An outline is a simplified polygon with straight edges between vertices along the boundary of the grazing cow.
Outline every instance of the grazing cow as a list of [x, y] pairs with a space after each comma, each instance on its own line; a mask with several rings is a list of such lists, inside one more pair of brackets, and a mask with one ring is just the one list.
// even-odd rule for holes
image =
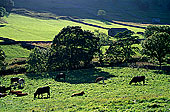
[[17, 97], [20, 96], [25, 96], [29, 94], [27, 93], [16, 93]]
[[18, 79], [17, 83], [18, 81], [20, 88], [22, 84], [23, 87], [24, 86], [25, 82], [23, 78], [22, 78]]
[[16, 89], [18, 85], [18, 83], [16, 82], [12, 85], [10, 86], [15, 88], [13, 89]]
[[39, 99], [39, 97], [40, 93], [42, 98], [43, 96], [42, 95], [43, 93], [47, 93], [47, 98], [49, 96], [50, 98], [50, 88], [50, 87], [48, 86], [44, 87], [38, 88], [34, 94], [34, 98], [36, 98], [37, 94]]
[[82, 92], [78, 93], [73, 93], [71, 97], [76, 96], [83, 96], [83, 94], [85, 94], [83, 90]]
[[6, 93], [7, 90], [11, 90], [11, 86], [7, 87], [3, 86], [0, 86], [0, 92], [2, 93]]
[[98, 79], [97, 77], [95, 81], [96, 83], [101, 81], [102, 79], [104, 84], [104, 77], [98, 77]]
[[10, 94], [14, 95], [12, 94], [22, 93], [22, 91], [18, 91], [12, 90], [8, 93]]
[[63, 78], [65, 80], [66, 75], [64, 74], [66, 73], [60, 73], [57, 75], [56, 76], [55, 80], [60, 80], [60, 78]]
[[16, 77], [12, 77], [11, 80], [11, 84], [14, 82], [19, 82], [17, 81], [21, 78]]
[[143, 85], [145, 82], [145, 76], [135, 76], [137, 77], [133, 77], [129, 84], [131, 85], [133, 82], [135, 83], [143, 81]]
[[0, 98], [3, 97], [7, 96], [7, 94], [0, 93]]

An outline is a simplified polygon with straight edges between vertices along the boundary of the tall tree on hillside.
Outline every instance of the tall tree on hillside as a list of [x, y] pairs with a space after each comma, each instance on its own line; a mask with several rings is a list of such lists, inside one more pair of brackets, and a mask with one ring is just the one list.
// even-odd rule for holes
[[104, 17], [106, 15], [106, 11], [104, 10], [98, 10], [97, 15], [97, 16]]
[[95, 53], [99, 51], [98, 45], [99, 39], [100, 38], [96, 37], [95, 36], [92, 32], [83, 30], [78, 26], [71, 26], [73, 27], [68, 26], [65, 28], [63, 28], [59, 34], [55, 36], [51, 48], [51, 50], [48, 62], [48, 70], [52, 70], [53, 71], [57, 69], [74, 69], [82, 67], [88, 67], [88, 66], [92, 60]]
[[0, 18], [6, 16], [8, 16], [8, 13], [7, 13], [5, 8], [1, 7], [0, 8]]
[[99, 46], [100, 50], [97, 54], [97, 56], [99, 59], [100, 64], [103, 65], [104, 64], [103, 60], [104, 62], [103, 58], [104, 60], [104, 55], [102, 51], [103, 51], [103, 47], [101, 46], [106, 46], [110, 45], [112, 41], [109, 39], [112, 38], [108, 35], [104, 33], [99, 31], [100, 30], [94, 30], [94, 32], [95, 36], [100, 38], [98, 46]]
[[12, 0], [0, 0], [0, 7], [1, 7], [5, 8], [7, 12], [11, 12], [12, 9], [14, 5], [14, 1]]
[[144, 54], [145, 54], [151, 57], [154, 57], [159, 61], [160, 69], [163, 61], [163, 58], [168, 54], [170, 54], [170, 35], [168, 33], [164, 32], [154, 32], [151, 36], [147, 37], [142, 43], [143, 51], [142, 49], [143, 53]]
[[129, 30], [127, 31], [121, 32], [115, 35], [114, 37], [117, 39], [115, 43], [111, 44], [107, 51], [106, 52], [106, 59], [109, 60], [111, 59], [111, 64], [112, 62], [114, 63], [127, 61], [131, 59], [134, 54], [136, 54], [136, 52], [134, 51], [138, 50], [138, 47], [132, 46], [135, 44], [139, 44], [138, 39], [140, 37], [136, 36], [133, 36], [134, 32], [133, 32]]

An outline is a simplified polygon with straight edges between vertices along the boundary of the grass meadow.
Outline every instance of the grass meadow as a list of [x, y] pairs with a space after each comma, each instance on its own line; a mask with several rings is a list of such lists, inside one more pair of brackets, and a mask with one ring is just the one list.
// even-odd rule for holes
[[[144, 112], [142, 111], [151, 112], [166, 112], [170, 111], [170, 73], [165, 72], [163, 71], [159, 72], [156, 70], [139, 68], [123, 67], [96, 67], [96, 68], [76, 70], [64, 71], [60, 72], [65, 72], [67, 76], [65, 82], [63, 79], [56, 81], [54, 80], [55, 76], [61, 71], [51, 73], [31, 74], [31, 73], [12, 75], [0, 76], [0, 85], [10, 86], [10, 77], [17, 77], [24, 78], [26, 83], [23, 89], [16, 88], [16, 90], [21, 90], [25, 93], [28, 93], [28, 96], [18, 97], [15, 95], [9, 95], [3, 98], [0, 98], [0, 112], [43, 112], [41, 111], [49, 112], [53, 111], [58, 112], [116, 112], [114, 111], [123, 112]], [[11, 14], [8, 18], [5, 19], [9, 22], [4, 27], [0, 27], [0, 37], [4, 37], [9, 38], [20, 41], [49, 41], [53, 40], [54, 36], [64, 27], [69, 26], [80, 26], [84, 29], [93, 31], [96, 29], [101, 31], [107, 33], [107, 30], [105, 30], [82, 24], [73, 22], [66, 20], [45, 20], [23, 16], [15, 14]], [[7, 56], [7, 60], [19, 58], [28, 58], [30, 51], [21, 47], [20, 45], [1, 45], [1, 47]], [[145, 31], [143, 29], [127, 27], [106, 22], [98, 21], [97, 20], [83, 19], [83, 21], [89, 23], [109, 28], [127, 28], [135, 32], [141, 31], [141, 32]], [[50, 98], [47, 98], [45, 93], [43, 98], [38, 98], [34, 99], [34, 93], [38, 87], [42, 87], [45, 86], [50, 86]], [[139, 76], [143, 76], [142, 75], [146, 76], [146, 81], [145, 86], [141, 83], [129, 85], [130, 80], [135, 76]], [[94, 83], [98, 76], [105, 76], [105, 83], [100, 82], [98, 83]], [[84, 96], [71, 97], [72, 93], [77, 93], [82, 91], [86, 92]], [[103, 46], [103, 53], [105, 50], [109, 46]]]
[[[14, 14], [10, 14], [10, 15], [7, 19], [6, 17], [6, 21], [8, 21], [8, 25], [7, 23], [6, 26], [2, 27], [0, 27], [0, 37], [3, 37], [13, 39], [17, 41], [52, 41], [55, 35], [57, 35], [60, 31], [63, 28], [67, 26], [80, 26], [85, 30], [91, 30], [89, 31], [99, 30], [107, 34], [108, 33], [107, 30], [90, 26], [74, 22], [67, 20], [57, 19], [59, 20], [50, 20], [52, 19], [46, 20], [35, 18]], [[83, 18], [84, 22], [90, 23], [96, 25], [102, 26], [108, 28], [127, 28], [135, 32], [141, 31], [145, 31], [142, 29], [138, 28], [134, 28], [120, 25], [109, 23], [104, 21], [104, 22], [96, 20], [88, 19], [84, 19]]]
[[28, 50], [24, 48], [19, 45], [0, 45], [1, 49], [3, 49], [3, 51], [4, 51], [6, 56], [9, 58], [25, 58], [29, 56], [30, 50]]
[[[15, 89], [28, 93], [29, 95], [21, 97], [17, 97], [14, 95], [9, 95], [5, 97], [0, 99], [0, 106], [2, 112], [34, 112], [45, 111], [68, 112], [108, 112], [112, 111], [127, 112], [139, 112], [143, 111], [150, 112], [166, 112], [170, 111], [170, 89], [169, 91], [170, 83], [170, 75], [163, 72], [158, 74], [157, 71], [153, 70], [141, 69], [125, 67], [108, 67], [102, 68], [98, 67], [93, 69], [87, 69], [68, 71], [66, 72], [67, 76], [65, 82], [63, 79], [56, 81], [53, 79], [58, 72], [53, 73], [31, 74], [25, 74], [11, 75], [0, 77], [1, 83], [3, 85], [9, 86], [11, 77], [17, 77], [24, 78], [26, 82], [24, 89]], [[44, 93], [44, 98], [36, 99], [33, 98], [34, 93], [38, 87], [41, 87], [49, 85], [50, 87], [51, 95], [48, 99]], [[142, 75], [146, 76], [146, 81], [145, 85], [141, 84], [141, 83], [129, 85], [132, 76]], [[101, 76], [106, 77], [104, 85], [102, 82], [98, 83], [94, 83], [96, 77]], [[84, 96], [71, 97], [72, 93], [76, 93], [82, 91], [86, 92]]]
[[9, 62], [14, 59], [21, 58], [25, 58], [29, 57], [29, 55], [31, 51], [24, 48], [19, 45], [0, 45], [0, 48], [5, 52], [6, 58], [6, 62]]

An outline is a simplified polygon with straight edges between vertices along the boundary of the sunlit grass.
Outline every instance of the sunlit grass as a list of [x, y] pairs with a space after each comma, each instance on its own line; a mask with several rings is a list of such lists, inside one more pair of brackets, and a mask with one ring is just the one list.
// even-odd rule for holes
[[102, 29], [93, 27], [78, 23], [69, 21], [67, 20], [45, 20], [24, 16], [13, 14], [12, 14], [5, 20], [9, 22], [8, 23], [5, 27], [0, 27], [0, 36], [3, 37], [12, 39], [16, 40], [29, 41], [39, 41], [37, 40], [46, 41], [52, 41], [56, 34], [57, 35], [61, 30], [62, 29], [67, 26], [81, 26], [84, 30], [88, 30], [93, 31], [96, 29], [96, 30], [100, 30], [103, 32], [107, 32], [107, 31]]
[[[0, 36], [3, 37], [21, 41], [52, 41], [56, 34], [57, 35], [64, 27], [69, 26], [80, 26], [85, 30], [89, 30], [93, 32], [95, 30], [99, 30], [107, 34], [108, 32], [107, 30], [90, 26], [79, 23], [73, 22], [72, 21], [57, 19], [59, 20], [43, 20], [41, 19], [24, 16], [19, 15], [15, 14], [11, 14], [7, 19], [6, 17], [6, 21], [8, 21], [8, 25], [7, 23], [5, 27], [0, 27]], [[114, 24], [112, 23], [106, 24], [106, 22], [102, 22], [97, 20], [88, 19], [84, 19], [84, 22], [90, 23], [96, 25], [97, 25], [108, 28], [127, 28], [135, 32], [141, 31], [145, 31], [143, 29], [130, 27], [121, 25]]]
[[[4, 85], [9, 86], [11, 77], [20, 77], [25, 79], [26, 83], [25, 88], [21, 91], [28, 93], [28, 96], [18, 97], [14, 95], [10, 95], [0, 99], [1, 112], [9, 111], [7, 112], [34, 111], [65, 111], [99, 111], [150, 111], [169, 111], [170, 107], [169, 100], [170, 102], [170, 96], [169, 98], [170, 90], [169, 92], [170, 83], [169, 82], [170, 76], [166, 74], [160, 74], [154, 73], [156, 72], [152, 70], [138, 69], [134, 69], [126, 67], [125, 68], [117, 67], [111, 67], [107, 68], [101, 68], [81, 70], [69, 71], [67, 73], [66, 83], [61, 79], [60, 81], [56, 81], [52, 78], [58, 73], [53, 73], [47, 74], [45, 73], [40, 75], [32, 74], [27, 74], [13, 75], [2, 77], [0, 77], [1, 83]], [[34, 99], [33, 94], [38, 87], [47, 86], [45, 85], [49, 85], [51, 89], [51, 97], [48, 99]], [[139, 84], [135, 85], [136, 84], [129, 85], [129, 82], [133, 76], [137, 76], [138, 75], [146, 75], [146, 85]], [[96, 76], [106, 76], [105, 84], [99, 83], [94, 83]], [[85, 95], [76, 97], [71, 97], [71, 94], [74, 93], [80, 92], [85, 90]], [[43, 96], [46, 97], [46, 94]]]
[[6, 58], [10, 59], [13, 58], [25, 58], [29, 56], [30, 51], [21, 47], [20, 45], [0, 45], [0, 48], [5, 52]]

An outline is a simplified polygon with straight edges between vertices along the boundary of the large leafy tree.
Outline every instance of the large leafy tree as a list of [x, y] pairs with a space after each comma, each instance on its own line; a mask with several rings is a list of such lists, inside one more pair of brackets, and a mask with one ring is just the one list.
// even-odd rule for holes
[[145, 33], [144, 34], [145, 38], [148, 38], [149, 37], [156, 32], [158, 33], [162, 32], [166, 32], [166, 33], [170, 34], [170, 27], [165, 25], [163, 26], [155, 26], [151, 25], [149, 26], [145, 29]]
[[98, 52], [96, 56], [97, 56], [98, 59], [99, 57], [99, 61], [102, 66], [104, 63], [103, 61], [105, 60], [103, 60], [104, 58], [103, 50], [106, 49], [102, 46], [107, 46], [111, 44], [113, 42], [109, 39], [112, 38], [108, 35], [104, 33], [99, 31], [100, 30], [94, 30], [94, 32], [95, 36], [100, 38], [98, 46], [100, 47], [100, 51]]
[[[152, 57], [156, 58], [159, 62], [160, 68], [163, 61], [163, 58], [168, 54], [170, 54], [170, 35], [168, 33], [164, 32], [156, 32], [158, 31], [155, 32], [150, 36], [145, 39], [142, 43], [143, 51], [143, 53], [151, 57]], [[166, 26], [165, 28], [167, 28]]]
[[71, 69], [83, 67], [88, 67], [88, 66], [92, 60], [95, 53], [99, 51], [99, 45], [98, 47], [99, 38], [95, 36], [92, 32], [83, 30], [78, 26], [68, 26], [65, 28], [63, 28], [59, 34], [55, 36], [51, 48], [51, 50], [48, 62], [48, 70], [65, 69]]
[[138, 41], [138, 36], [133, 36], [134, 32], [133, 32], [129, 30], [127, 31], [121, 32], [115, 35], [115, 37], [117, 40], [112, 44], [110, 46], [107, 50], [106, 53], [106, 60], [108, 60], [111, 62], [109, 63], [114, 63], [127, 61], [132, 58], [133, 55], [137, 53], [134, 51], [139, 50], [137, 49], [139, 48], [132, 45], [140, 43]]
[[46, 49], [39, 48], [38, 47], [36, 48], [31, 52], [27, 62], [28, 63], [27, 68], [28, 72], [43, 72], [47, 71], [47, 66], [46, 65], [48, 58], [49, 51], [50, 50]]

